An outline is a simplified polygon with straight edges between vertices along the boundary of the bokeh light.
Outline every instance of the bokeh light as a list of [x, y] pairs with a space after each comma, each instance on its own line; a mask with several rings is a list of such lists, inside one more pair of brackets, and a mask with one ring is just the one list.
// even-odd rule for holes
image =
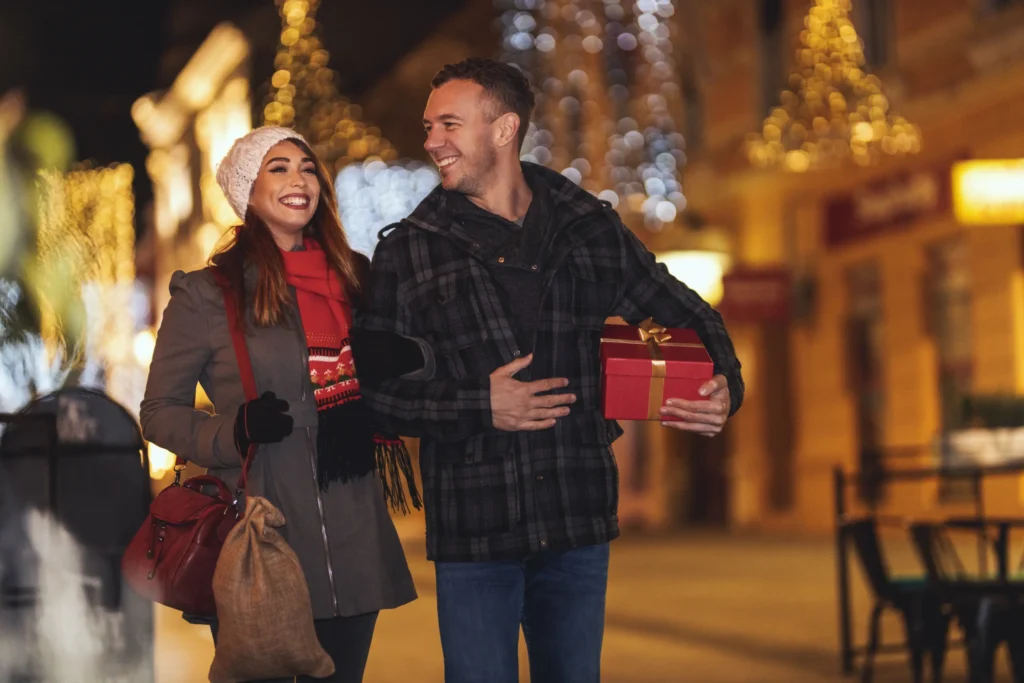
[[381, 229], [408, 216], [417, 205], [439, 183], [439, 176], [433, 166], [414, 161], [387, 163], [379, 159], [372, 159], [349, 165], [338, 173], [335, 184], [341, 219], [350, 247], [371, 258], [378, 240], [378, 234]]

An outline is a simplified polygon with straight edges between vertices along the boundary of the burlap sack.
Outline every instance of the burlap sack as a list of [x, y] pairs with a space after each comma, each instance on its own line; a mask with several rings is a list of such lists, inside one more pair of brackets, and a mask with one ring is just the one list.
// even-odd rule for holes
[[296, 555], [275, 529], [286, 523], [283, 514], [265, 498], [253, 496], [247, 499], [245, 515], [227, 536], [215, 569], [213, 584], [219, 628], [214, 660], [209, 675], [211, 683], [233, 683], [269, 678], [287, 678], [303, 675], [321, 678], [335, 673], [334, 662], [321, 646], [315, 632], [308, 586]]

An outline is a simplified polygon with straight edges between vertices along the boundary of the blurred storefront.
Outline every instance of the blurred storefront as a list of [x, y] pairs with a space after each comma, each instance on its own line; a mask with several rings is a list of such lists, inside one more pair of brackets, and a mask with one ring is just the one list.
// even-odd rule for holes
[[215, 168], [236, 138], [251, 130], [251, 102], [248, 70], [250, 47], [244, 33], [226, 22], [215, 27], [177, 76], [169, 90], [142, 96], [132, 106], [132, 116], [150, 150], [145, 167], [153, 183], [154, 195], [151, 224], [145, 232], [147, 243], [139, 247], [152, 257], [154, 311], [157, 322], [169, 299], [168, 285], [173, 271], [201, 268], [225, 232], [238, 221], [216, 183]]
[[[753, 169], [737, 151], [746, 132], [761, 129], [761, 121], [778, 101], [807, 10], [807, 2], [737, 1], [694, 6], [679, 57], [695, 80], [685, 89], [690, 96], [690, 161], [683, 181], [692, 206], [733, 236], [735, 270], [726, 279], [722, 309], [744, 364], [747, 401], [727, 430], [727, 518], [734, 526], [825, 530], [832, 525], [831, 468], [837, 464], [864, 471], [948, 464], [949, 452], [938, 447], [941, 433], [958, 427], [965, 396], [1024, 394], [1024, 240], [1011, 212], [972, 226], [958, 220], [953, 205], [971, 188], [961, 184], [955, 196], [952, 179], [960, 159], [1024, 159], [1024, 4], [959, 0], [941, 3], [854, 2], [853, 14], [869, 65], [903, 115], [920, 130], [920, 152], [808, 172]], [[966, 493], [951, 481], [860, 488], [859, 496], [893, 515], [962, 504]], [[1024, 479], [1013, 477], [986, 484], [986, 507], [993, 514], [1019, 512], [1024, 505]], [[1013, 207], [1013, 175], [1002, 182], [1004, 199]], [[1024, 183], [1018, 183], [1016, 207], [1024, 196]], [[782, 62], [765, 58], [782, 49]]]

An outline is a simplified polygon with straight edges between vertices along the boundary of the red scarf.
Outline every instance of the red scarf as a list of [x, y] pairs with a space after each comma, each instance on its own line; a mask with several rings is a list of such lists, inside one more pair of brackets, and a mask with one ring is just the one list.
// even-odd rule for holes
[[344, 481], [368, 474], [376, 467], [385, 497], [393, 508], [408, 511], [401, 479], [405, 479], [413, 506], [419, 508], [419, 502], [408, 452], [400, 438], [375, 431], [373, 416], [362, 399], [349, 340], [352, 311], [341, 279], [329, 265], [324, 251], [316, 240], [307, 238], [303, 242], [305, 250], [282, 252], [287, 284], [294, 288], [309, 354], [308, 371], [318, 411], [318, 481], [324, 490], [333, 481]]
[[309, 375], [319, 411], [359, 399], [359, 385], [349, 342], [349, 329], [351, 322], [351, 307], [346, 297], [344, 288], [336, 272], [328, 266], [326, 254], [315, 240], [306, 238], [304, 242], [305, 251], [282, 251], [286, 274], [286, 282], [295, 289], [297, 301], [309, 351]]

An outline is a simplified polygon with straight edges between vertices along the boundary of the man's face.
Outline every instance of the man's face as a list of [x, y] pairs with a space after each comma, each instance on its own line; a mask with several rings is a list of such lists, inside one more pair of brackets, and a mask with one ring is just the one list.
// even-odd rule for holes
[[424, 147], [438, 167], [443, 188], [478, 197], [487, 185], [488, 178], [492, 176], [497, 156], [497, 129], [494, 116], [496, 105], [480, 85], [468, 80], [453, 80], [433, 90], [429, 96], [423, 118], [426, 137]]

